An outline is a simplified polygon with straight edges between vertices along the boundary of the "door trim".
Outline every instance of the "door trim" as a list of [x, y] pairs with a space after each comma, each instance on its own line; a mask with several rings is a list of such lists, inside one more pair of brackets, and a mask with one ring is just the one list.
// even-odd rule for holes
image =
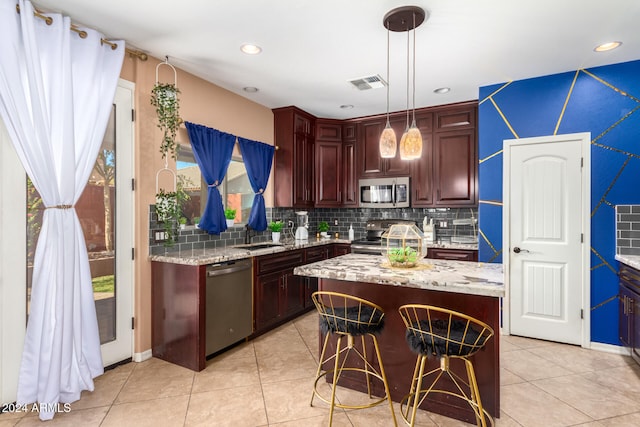
[[503, 264], [505, 283], [505, 294], [502, 307], [502, 334], [507, 335], [511, 334], [510, 307], [511, 301], [509, 280], [510, 276], [510, 204], [511, 148], [516, 145], [545, 143], [568, 142], [575, 141], [581, 144], [583, 161], [581, 181], [582, 185], [581, 197], [582, 203], [581, 209], [583, 242], [581, 251], [582, 267], [581, 271], [582, 289], [582, 308], [583, 312], [581, 346], [585, 348], [591, 348], [590, 307], [591, 307], [590, 298], [591, 289], [590, 280], [591, 216], [590, 211], [591, 207], [591, 136], [589, 132], [526, 138], [503, 140], [503, 240], [502, 244], [503, 252]]
[[19, 371], [26, 332], [26, 289], [27, 285], [26, 266], [26, 174], [19, 158], [14, 149], [1, 117], [0, 119], [0, 248], [2, 256], [0, 256], [0, 403], [10, 403], [16, 400]]
[[104, 366], [108, 366], [132, 358], [134, 346], [134, 335], [131, 326], [131, 318], [135, 316], [133, 312], [134, 302], [134, 262], [130, 254], [134, 244], [133, 238], [135, 229], [134, 200], [133, 190], [131, 183], [134, 176], [134, 125], [130, 112], [134, 107], [135, 83], [120, 78], [114, 101], [122, 104], [122, 109], [117, 109], [116, 126], [116, 180], [117, 190], [115, 215], [116, 231], [116, 248], [115, 275], [117, 279], [116, 300], [116, 340], [101, 345], [101, 352]]

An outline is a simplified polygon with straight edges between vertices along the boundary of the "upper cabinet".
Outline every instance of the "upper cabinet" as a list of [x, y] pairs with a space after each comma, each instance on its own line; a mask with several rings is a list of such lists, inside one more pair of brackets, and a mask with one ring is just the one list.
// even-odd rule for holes
[[343, 121], [328, 119], [316, 119], [315, 163], [316, 177], [315, 190], [315, 207], [330, 207], [357, 206], [357, 196], [356, 189], [357, 179], [354, 165], [355, 159], [355, 125], [343, 125]]
[[[477, 206], [477, 177], [478, 163], [477, 140], [477, 101], [472, 101], [450, 105], [416, 109], [416, 123], [421, 132], [423, 140], [423, 151], [420, 159], [406, 161], [400, 159], [399, 149], [395, 158], [381, 158], [379, 154], [379, 138], [386, 124], [386, 115], [347, 120], [317, 119], [294, 107], [274, 109], [276, 141], [277, 146], [275, 168], [275, 207], [356, 207], [358, 203], [358, 180], [362, 178], [391, 177], [411, 177], [411, 207], [462, 207]], [[390, 123], [396, 132], [398, 143], [407, 126], [407, 114], [402, 112], [390, 114]]]
[[274, 119], [275, 144], [277, 148], [274, 161], [274, 206], [279, 207], [309, 208], [314, 206], [315, 184], [314, 164], [315, 154], [315, 117], [295, 107], [273, 109]]
[[[363, 120], [358, 126], [359, 136], [356, 152], [358, 157], [359, 175], [360, 178], [372, 178], [390, 176], [410, 176], [411, 163], [400, 159], [399, 150], [394, 158], [381, 158], [379, 152], [379, 140], [382, 132], [386, 125], [386, 116]], [[406, 119], [404, 115], [400, 117], [395, 116], [390, 119], [390, 123], [396, 133], [399, 142], [400, 138], [406, 127]]]
[[356, 164], [356, 137], [357, 131], [355, 122], [352, 124], [344, 124], [342, 133], [343, 137], [342, 150], [342, 206], [349, 207], [354, 207], [358, 205], [358, 196], [357, 192], [358, 178]]

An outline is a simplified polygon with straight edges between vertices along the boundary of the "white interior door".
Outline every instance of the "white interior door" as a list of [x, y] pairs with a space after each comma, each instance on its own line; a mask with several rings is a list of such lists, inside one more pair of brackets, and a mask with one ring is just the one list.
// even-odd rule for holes
[[584, 319], [588, 304], [588, 245], [589, 204], [588, 180], [583, 169], [584, 159], [589, 148], [590, 134], [569, 135], [522, 139], [505, 141], [505, 252], [505, 261], [508, 265], [510, 322], [510, 334], [574, 344], [584, 344], [588, 322]]

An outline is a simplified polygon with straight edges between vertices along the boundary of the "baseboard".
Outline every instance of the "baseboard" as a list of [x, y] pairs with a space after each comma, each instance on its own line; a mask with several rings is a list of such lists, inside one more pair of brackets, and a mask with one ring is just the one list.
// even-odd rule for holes
[[626, 347], [613, 345], [595, 342], [591, 342], [590, 349], [598, 351], [615, 354], [630, 356], [630, 349]]
[[152, 351], [153, 350], [149, 349], [145, 351], [140, 353], [134, 353], [133, 356], [133, 361], [136, 362], [142, 362], [152, 358]]

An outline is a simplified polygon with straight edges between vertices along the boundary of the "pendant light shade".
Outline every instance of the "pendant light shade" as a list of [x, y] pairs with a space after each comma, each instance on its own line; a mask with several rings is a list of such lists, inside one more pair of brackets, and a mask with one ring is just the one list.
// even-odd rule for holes
[[420, 158], [422, 154], [422, 138], [421, 134], [414, 121], [409, 129], [403, 134], [400, 145], [400, 153], [401, 159], [406, 160], [412, 160]]
[[385, 158], [393, 158], [396, 156], [397, 146], [397, 138], [394, 129], [390, 125], [388, 120], [386, 125], [380, 137], [379, 144], [380, 153], [380, 157]]
[[389, 44], [389, 30], [387, 27], [387, 89], [386, 93], [387, 99], [387, 118], [386, 125], [380, 137], [379, 144], [380, 157], [385, 158], [393, 158], [396, 156], [397, 146], [397, 140], [395, 132], [391, 126], [389, 120]]

